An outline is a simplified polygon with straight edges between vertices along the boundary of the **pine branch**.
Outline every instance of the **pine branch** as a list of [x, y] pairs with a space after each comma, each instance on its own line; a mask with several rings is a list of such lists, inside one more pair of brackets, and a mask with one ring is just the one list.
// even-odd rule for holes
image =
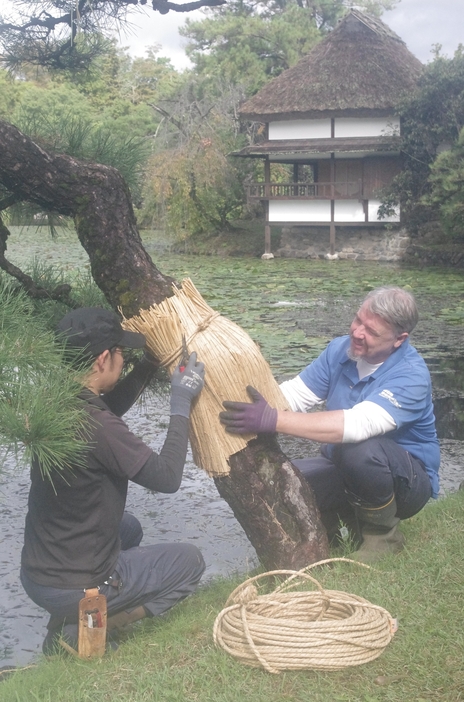
[[64, 361], [64, 352], [55, 342], [54, 334], [46, 329], [45, 322], [38, 316], [35, 308], [23, 292], [0, 279], [0, 327], [2, 331], [0, 343], [0, 443], [3, 449], [23, 453], [26, 461], [39, 460], [44, 477], [52, 479], [56, 470], [63, 471], [83, 460], [83, 451], [86, 446], [85, 435], [88, 424], [88, 416], [77, 396], [81, 388], [79, 374], [71, 371]]

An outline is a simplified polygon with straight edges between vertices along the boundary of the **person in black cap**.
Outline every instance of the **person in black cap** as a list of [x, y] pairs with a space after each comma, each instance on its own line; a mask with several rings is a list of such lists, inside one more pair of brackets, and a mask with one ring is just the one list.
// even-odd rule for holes
[[180, 487], [187, 450], [190, 407], [193, 399], [200, 393], [204, 383], [204, 366], [193, 352], [185, 366], [176, 368], [171, 379], [170, 422], [164, 446], [158, 455], [129, 430], [120, 417], [131, 407], [153, 375], [156, 367], [146, 355], [122, 381], [118, 382], [123, 366], [124, 348], [141, 349], [145, 346], [145, 336], [123, 329], [116, 314], [101, 308], [83, 308], [69, 312], [59, 323], [57, 331], [71, 360], [81, 368], [87, 364], [81, 398], [90, 417], [86, 435], [88, 442], [83, 464], [77, 463], [69, 468], [58, 466], [51, 480], [43, 477], [40, 464], [34, 460], [31, 470], [31, 482], [21, 562], [21, 581], [29, 597], [51, 614], [43, 649], [46, 655], [54, 651], [61, 636], [76, 648], [78, 608], [84, 590], [97, 587], [107, 598], [109, 631], [147, 616], [160, 615], [195, 590], [205, 568], [201, 552], [193, 545], [180, 543], [139, 546], [143, 533], [139, 521], [124, 510], [129, 480], [151, 490], [173, 494]]

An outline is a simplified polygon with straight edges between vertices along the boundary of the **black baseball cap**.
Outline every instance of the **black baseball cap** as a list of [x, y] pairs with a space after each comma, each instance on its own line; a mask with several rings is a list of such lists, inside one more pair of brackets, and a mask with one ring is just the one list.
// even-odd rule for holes
[[103, 351], [117, 346], [140, 349], [145, 346], [146, 340], [143, 334], [124, 330], [117, 315], [112, 311], [103, 308], [91, 307], [89, 308], [79, 308], [66, 314], [57, 326], [56, 332], [60, 340], [64, 342], [68, 349], [75, 349], [82, 352], [85, 357], [98, 357]]

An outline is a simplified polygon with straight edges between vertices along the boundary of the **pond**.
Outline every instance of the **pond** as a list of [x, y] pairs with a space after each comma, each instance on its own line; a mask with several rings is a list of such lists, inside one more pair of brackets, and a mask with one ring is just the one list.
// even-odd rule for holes
[[[276, 378], [282, 380], [296, 374], [319, 353], [333, 337], [347, 332], [353, 313], [368, 290], [383, 284], [396, 284], [409, 287], [417, 297], [421, 314], [419, 325], [412, 335], [412, 342], [424, 356], [432, 372], [437, 420], [442, 449], [442, 494], [456, 490], [464, 477], [464, 327], [457, 324], [464, 297], [464, 276], [456, 271], [407, 269], [391, 264], [279, 259], [270, 260], [171, 255], [168, 243], [153, 233], [144, 235], [145, 246], [160, 269], [180, 279], [190, 277], [211, 306], [243, 327], [259, 345]], [[158, 541], [191, 541], [201, 549], [207, 563], [205, 579], [237, 572], [244, 575], [256, 565], [256, 555], [228, 506], [219, 496], [212, 480], [193, 465], [189, 454], [182, 486], [176, 495], [156, 495], [132, 483], [127, 506], [142, 522], [146, 544]], [[29, 482], [27, 467], [20, 465], [12, 455], [4, 457], [0, 485], [0, 665], [25, 665], [37, 658], [45, 632], [47, 614], [28, 600], [19, 582], [18, 573]], [[42, 227], [22, 230], [15, 229], [8, 243], [7, 255], [14, 264], [23, 266], [34, 256], [39, 256], [42, 262], [59, 265], [71, 279], [76, 271], [88, 269], [88, 259], [72, 233], [61, 232], [53, 241]], [[163, 445], [166, 427], [167, 397], [149, 396], [124, 417], [131, 428], [156, 451]], [[317, 452], [317, 446], [311, 442], [282, 438], [282, 447], [291, 459]]]

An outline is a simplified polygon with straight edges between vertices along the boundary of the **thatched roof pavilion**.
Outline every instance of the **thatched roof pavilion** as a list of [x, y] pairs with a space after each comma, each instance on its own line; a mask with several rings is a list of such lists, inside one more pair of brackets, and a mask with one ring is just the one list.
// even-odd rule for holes
[[[267, 84], [241, 107], [239, 117], [267, 124], [257, 143], [245, 147], [231, 156], [263, 159], [264, 179], [247, 185], [248, 200], [262, 202], [265, 216], [265, 258], [270, 258], [270, 225], [279, 225], [290, 231], [296, 227], [306, 227], [310, 239], [312, 227], [329, 226], [329, 256], [336, 257], [336, 227], [371, 228], [402, 221], [400, 209], [384, 220], [380, 219], [382, 193], [402, 168], [400, 129], [401, 123], [396, 108], [402, 96], [414, 90], [422, 71], [422, 64], [407, 48], [404, 42], [383, 22], [351, 8], [332, 32], [295, 65]], [[281, 183], [281, 176], [274, 181], [271, 165], [277, 163], [289, 166], [289, 183]]]
[[392, 112], [402, 94], [413, 89], [422, 69], [422, 64], [407, 48], [405, 43], [383, 22], [352, 8], [332, 32], [295, 65], [267, 84], [254, 96], [243, 104], [240, 111], [241, 118], [265, 122], [277, 120], [308, 118], [313, 119], [338, 116], [352, 117], [383, 116]]

